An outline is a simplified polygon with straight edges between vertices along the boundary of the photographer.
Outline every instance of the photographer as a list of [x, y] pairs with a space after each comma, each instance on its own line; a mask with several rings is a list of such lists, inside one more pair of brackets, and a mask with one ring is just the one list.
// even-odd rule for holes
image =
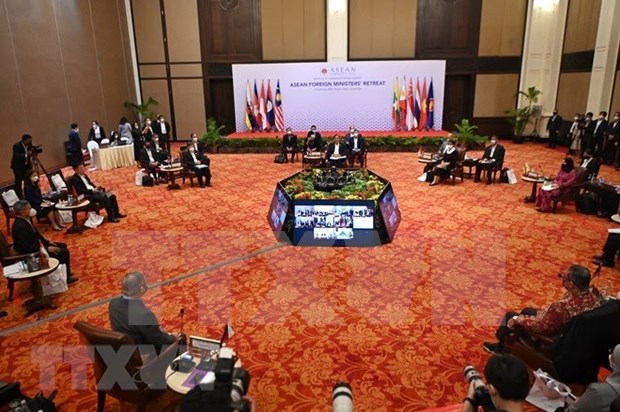
[[32, 165], [31, 159], [32, 141], [32, 136], [28, 134], [24, 134], [21, 139], [21, 141], [14, 144], [12, 158], [10, 167], [13, 171], [15, 179], [15, 191], [17, 196], [21, 199], [23, 199], [23, 183], [25, 179], [25, 175], [27, 170], [31, 169]]
[[[462, 412], [468, 412], [478, 411], [478, 406], [487, 406], [484, 410], [492, 410], [493, 405], [497, 411], [512, 412], [522, 412], [524, 400], [528, 395], [530, 387], [529, 373], [524, 363], [513, 355], [495, 355], [490, 358], [484, 369], [484, 374], [487, 382], [486, 386], [473, 368], [466, 368], [466, 375], [469, 379], [470, 383], [467, 397], [464, 400]], [[488, 401], [490, 397], [492, 406]]]

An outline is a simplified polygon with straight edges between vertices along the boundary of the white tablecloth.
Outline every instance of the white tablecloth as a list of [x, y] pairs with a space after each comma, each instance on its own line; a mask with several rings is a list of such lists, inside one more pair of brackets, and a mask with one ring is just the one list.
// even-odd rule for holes
[[101, 170], [109, 170], [115, 168], [130, 167], [135, 165], [134, 153], [134, 149], [133, 145], [125, 145], [123, 146], [118, 146], [101, 149], [97, 149], [93, 150], [93, 154], [94, 166]]

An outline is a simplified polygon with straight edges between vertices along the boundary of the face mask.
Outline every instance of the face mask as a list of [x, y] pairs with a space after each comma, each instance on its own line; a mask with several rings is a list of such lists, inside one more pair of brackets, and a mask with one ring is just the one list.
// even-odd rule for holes
[[190, 153], [194, 153], [196, 151], [194, 149], [190, 149], [189, 151]]
[[599, 120], [604, 120], [604, 116], [600, 115], [602, 116], [599, 116]]
[[196, 138], [191, 139], [194, 141], [192, 142], [196, 142], [199, 140]]
[[616, 116], [614, 118], [615, 122], [616, 121], [620, 120], [620, 117]]
[[37, 211], [35, 209], [31, 208], [29, 212], [29, 216], [32, 218], [33, 218], [37, 215]]
[[497, 143], [497, 141], [493, 140], [491, 141], [491, 145], [495, 146]]
[[39, 179], [36, 175], [35, 177], [33, 177], [32, 176], [31, 181], [36, 183], [36, 181], [37, 183]]
[[577, 121], [580, 119], [578, 117], [574, 117], [574, 120]]
[[447, 149], [449, 150], [453, 148], [453, 145], [447, 145]]
[[151, 125], [151, 121], [150, 120], [145, 123], [150, 126]]

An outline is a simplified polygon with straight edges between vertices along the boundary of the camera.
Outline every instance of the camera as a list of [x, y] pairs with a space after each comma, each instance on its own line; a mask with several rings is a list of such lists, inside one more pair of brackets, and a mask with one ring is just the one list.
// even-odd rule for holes
[[43, 152], [42, 145], [39, 145], [35, 146], [31, 146], [29, 150], [29, 154], [32, 156], [35, 156]]
[[353, 412], [354, 409], [353, 404], [353, 396], [351, 387], [348, 383], [344, 382], [339, 382], [334, 386], [332, 395], [333, 403], [332, 407], [333, 412]]
[[472, 366], [466, 366], [463, 372], [466, 380], [469, 384], [474, 380], [475, 389], [473, 399], [473, 404], [475, 410], [479, 407], [482, 407], [484, 411], [496, 411], [495, 407], [490, 396], [488, 389], [485, 385], [480, 375], [476, 369]]

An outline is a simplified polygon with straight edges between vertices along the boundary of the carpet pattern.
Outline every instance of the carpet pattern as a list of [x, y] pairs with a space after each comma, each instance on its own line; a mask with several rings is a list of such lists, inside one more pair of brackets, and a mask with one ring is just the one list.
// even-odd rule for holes
[[[600, 253], [610, 222], [576, 213], [573, 204], [560, 209], [556, 215], [537, 213], [532, 205], [522, 203], [532, 186], [523, 182], [513, 185], [465, 182], [432, 187], [416, 181], [423, 167], [411, 153], [370, 153], [369, 168], [392, 181], [403, 217], [393, 244], [375, 248], [298, 248], [277, 244], [265, 219], [276, 182], [299, 170], [300, 164], [273, 165], [271, 155], [212, 155], [213, 188], [190, 188], [188, 181], [180, 191], [167, 191], [164, 185], [146, 189], [133, 185], [134, 168], [89, 173], [94, 182], [114, 190], [127, 217], [119, 224], [105, 224], [82, 235], [68, 235], [45, 229], [46, 236], [68, 243], [79, 282], [56, 300], [59, 310], [41, 312], [42, 323], [25, 317], [21, 302], [30, 295], [23, 287], [16, 301], [9, 304], [5, 290], [0, 295], [0, 306], [10, 314], [1, 320], [0, 367], [2, 380], [20, 380], [26, 394], [58, 387], [60, 411], [95, 411], [96, 398], [92, 368], [82, 366], [87, 355], [72, 327], [78, 319], [109, 328], [106, 303], [52, 320], [43, 318], [117, 295], [122, 277], [128, 270], [143, 270], [150, 283], [165, 282], [149, 291], [145, 299], [168, 330], [180, 329], [179, 308], [185, 308], [185, 333], [219, 338], [223, 325], [230, 320], [237, 332], [231, 342], [253, 377], [250, 391], [259, 411], [331, 411], [331, 387], [340, 380], [351, 382], [357, 411], [413, 411], [459, 403], [466, 392], [461, 370], [468, 364], [481, 368], [489, 357], [480, 349], [483, 341], [492, 339], [495, 326], [506, 309], [545, 305], [563, 294], [556, 273], [574, 262], [589, 265], [590, 256]], [[507, 145], [506, 164], [518, 173], [524, 163], [541, 164], [548, 171], [559, 169], [563, 152], [532, 144]], [[604, 269], [596, 284], [620, 290], [618, 270]], [[600, 175], [617, 180], [617, 172], [604, 166]], [[118, 402], [108, 398], [106, 411], [121, 411]], [[27, 328], [10, 332], [9, 328], [21, 325]]]

